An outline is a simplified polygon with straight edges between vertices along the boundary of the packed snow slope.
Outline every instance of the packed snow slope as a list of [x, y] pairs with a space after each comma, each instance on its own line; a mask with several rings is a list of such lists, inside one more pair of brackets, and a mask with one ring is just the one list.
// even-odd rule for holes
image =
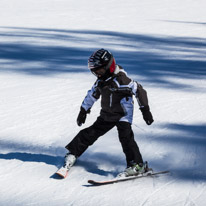
[[[142, 205], [167, 205], [204, 206], [206, 201], [206, 167], [205, 163], [206, 149], [206, 105], [206, 43], [205, 39], [206, 31], [205, 0], [175, 0], [171, 1], [167, 0], [131, 0], [127, 2], [122, 0], [107, 0], [103, 1], [89, 0], [0, 0], [0, 205], [5, 206], [45, 206], [72, 205], [77, 206]], [[76, 126], [76, 120], [82, 100], [95, 81], [95, 77], [87, 70], [87, 60], [93, 51], [100, 48], [109, 49], [114, 54], [117, 63], [124, 67], [130, 77], [142, 84], [148, 93], [151, 110], [155, 121], [151, 126], [147, 126], [143, 120], [136, 101], [133, 126], [135, 137], [144, 158], [155, 171], [164, 170], [170, 170], [170, 174], [152, 178], [147, 178], [99, 187], [92, 187], [87, 183], [87, 179], [106, 180], [114, 177], [125, 168], [125, 161], [115, 128], [102, 137], [81, 156], [65, 180], [56, 179], [53, 175], [62, 164], [66, 151], [64, 147], [77, 133], [80, 129], [90, 126], [96, 119], [99, 113], [100, 106], [99, 101], [95, 104], [85, 124], [81, 127]]]

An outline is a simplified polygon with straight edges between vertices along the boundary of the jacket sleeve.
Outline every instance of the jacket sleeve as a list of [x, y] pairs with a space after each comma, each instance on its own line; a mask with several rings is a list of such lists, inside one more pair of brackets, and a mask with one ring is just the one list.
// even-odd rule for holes
[[133, 82], [132, 91], [135, 96], [140, 107], [141, 108], [149, 106], [148, 103], [148, 99], [146, 90], [142, 87], [142, 85], [135, 81]]
[[97, 86], [98, 82], [95, 82], [95, 83], [92, 88], [88, 91], [86, 96], [83, 101], [81, 107], [82, 107], [86, 110], [84, 111], [88, 111], [99, 98], [100, 96], [100, 92]]

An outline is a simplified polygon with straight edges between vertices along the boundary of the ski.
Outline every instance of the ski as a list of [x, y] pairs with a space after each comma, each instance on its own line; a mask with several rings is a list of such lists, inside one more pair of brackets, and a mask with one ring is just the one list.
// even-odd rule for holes
[[140, 174], [136, 176], [131, 176], [123, 178], [121, 178], [110, 180], [102, 181], [88, 180], [88, 183], [92, 184], [90, 185], [98, 186], [110, 184], [121, 182], [125, 181], [132, 180], [139, 178], [147, 177], [151, 176], [155, 176], [156, 175], [169, 173], [169, 171], [161, 171], [157, 172], [148, 172], [141, 174]]
[[66, 178], [68, 174], [69, 171], [70, 170], [62, 166], [60, 169], [58, 169], [56, 173], [54, 174], [56, 174], [62, 178]]
[[62, 178], [66, 178], [68, 174], [69, 171], [74, 164], [76, 160], [76, 157], [70, 153], [67, 153], [65, 157], [64, 165], [59, 169], [57, 171], [55, 174]]

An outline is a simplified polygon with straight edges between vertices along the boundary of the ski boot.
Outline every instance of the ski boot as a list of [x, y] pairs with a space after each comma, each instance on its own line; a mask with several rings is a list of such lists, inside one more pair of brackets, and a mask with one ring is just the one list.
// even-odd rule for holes
[[77, 157], [69, 152], [65, 155], [64, 165], [55, 173], [64, 178], [66, 178], [68, 174], [68, 172], [72, 166], [73, 166], [76, 161]]
[[76, 161], [76, 159], [77, 159], [75, 155], [74, 155], [69, 152], [69, 154], [68, 152], [65, 156], [64, 165], [62, 166], [68, 169], [68, 170], [73, 166]]
[[146, 161], [145, 163], [141, 163], [132, 165], [131, 167], [127, 167], [124, 171], [117, 175], [117, 178], [123, 178], [131, 176], [137, 176], [141, 174], [145, 173], [151, 170], [151, 169], [148, 168], [148, 164]]

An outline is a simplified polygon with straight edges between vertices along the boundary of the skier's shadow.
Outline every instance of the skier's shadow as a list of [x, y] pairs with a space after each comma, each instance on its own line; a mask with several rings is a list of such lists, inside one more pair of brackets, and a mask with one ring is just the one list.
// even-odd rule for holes
[[79, 166], [84, 168], [87, 172], [100, 175], [101, 176], [106, 176], [110, 175], [115, 176], [119, 173], [116, 171], [107, 171], [99, 168], [97, 163], [88, 161], [78, 160], [78, 163], [77, 161], [76, 166]]

